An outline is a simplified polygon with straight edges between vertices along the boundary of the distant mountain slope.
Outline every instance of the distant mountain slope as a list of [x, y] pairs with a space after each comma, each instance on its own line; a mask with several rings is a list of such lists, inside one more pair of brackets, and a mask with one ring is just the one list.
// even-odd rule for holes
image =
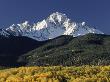
[[62, 35], [73, 35], [71, 36], [75, 37], [79, 36], [84, 35], [89, 33], [102, 34], [104, 33], [100, 31], [99, 30], [87, 25], [85, 22], [79, 23], [75, 22], [70, 19], [64, 14], [58, 12], [51, 14], [51, 15], [42, 21], [37, 23], [31, 24], [30, 25], [28, 21], [23, 22], [25, 23], [18, 24], [14, 24], [9, 27], [5, 29], [1, 29], [0, 32], [1, 35], [5, 35], [6, 36], [10, 35], [17, 36], [24, 36], [35, 39], [35, 40], [39, 41], [43, 41], [55, 38]]
[[32, 66], [36, 65], [41, 66], [50, 65], [48, 66], [55, 65], [62, 65], [66, 66], [77, 65], [110, 65], [110, 37], [109, 35], [93, 34], [88, 34], [86, 35], [73, 38], [72, 36], [61, 36], [56, 38], [52, 40], [50, 40], [44, 45], [29, 52], [30, 53], [24, 54], [24, 55], [20, 57], [18, 61], [24, 63], [22, 62], [26, 63], [26, 65]]
[[19, 65], [17, 62], [18, 57], [23, 54], [28, 52], [42, 45], [43, 43], [44, 42], [40, 42], [27, 37], [18, 36], [20, 37], [12, 36], [5, 37], [4, 35], [2, 35], [4, 36], [0, 35], [0, 67], [1, 65], [6, 66], [15, 66]]

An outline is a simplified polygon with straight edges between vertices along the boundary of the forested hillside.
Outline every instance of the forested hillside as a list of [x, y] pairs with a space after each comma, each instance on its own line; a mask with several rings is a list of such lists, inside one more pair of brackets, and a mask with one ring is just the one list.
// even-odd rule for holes
[[61, 65], [65, 66], [78, 65], [109, 65], [110, 63], [110, 37], [109, 35], [93, 34], [87, 34], [87, 35], [76, 37], [75, 38], [71, 36], [61, 36], [56, 38], [52, 40], [50, 40], [44, 45], [29, 52], [20, 57], [18, 61], [21, 62], [26, 63], [26, 65], [33, 66], [45, 66], [50, 65], [48, 66], [55, 65]]

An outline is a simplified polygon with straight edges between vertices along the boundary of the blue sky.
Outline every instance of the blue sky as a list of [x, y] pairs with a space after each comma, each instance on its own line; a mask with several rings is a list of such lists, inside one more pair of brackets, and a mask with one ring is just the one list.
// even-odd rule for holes
[[72, 19], [71, 20], [78, 22], [82, 22], [83, 21], [87, 22], [88, 25], [95, 27], [100, 30], [107, 34], [110, 34], [110, 0], [0, 0], [0, 27], [7, 27], [13, 24], [14, 23], [20, 23], [26, 20], [30, 21], [31, 23], [40, 21], [47, 17], [52, 13], [55, 12], [59, 12], [67, 14], [68, 17]]

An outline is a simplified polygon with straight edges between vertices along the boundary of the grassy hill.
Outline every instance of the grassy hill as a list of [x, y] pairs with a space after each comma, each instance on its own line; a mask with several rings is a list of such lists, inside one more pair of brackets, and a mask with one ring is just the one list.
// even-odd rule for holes
[[18, 61], [21, 63], [24, 63], [29, 66], [46, 66], [59, 65], [68, 66], [77, 65], [75, 66], [84, 65], [110, 65], [110, 37], [109, 35], [93, 34], [87, 34], [87, 35], [76, 37], [75, 38], [71, 36], [61, 36], [56, 38], [52, 40], [47, 41], [46, 44], [43, 45], [29, 52], [28, 53], [21, 56], [20, 56]]

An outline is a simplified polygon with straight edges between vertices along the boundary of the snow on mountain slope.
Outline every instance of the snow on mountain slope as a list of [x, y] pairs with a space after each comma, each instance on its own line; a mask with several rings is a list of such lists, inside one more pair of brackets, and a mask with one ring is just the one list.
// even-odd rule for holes
[[102, 34], [104, 33], [94, 28], [92, 28], [86, 25], [85, 22], [79, 23], [73, 22], [64, 14], [56, 12], [56, 13], [51, 14], [48, 18], [43, 20], [43, 21], [36, 23], [35, 23], [32, 25], [30, 25], [28, 21], [26, 21], [23, 23], [15, 25], [16, 24], [14, 24], [8, 28], [5, 29], [6, 35], [8, 34], [16, 36], [26, 36], [34, 39], [40, 41], [49, 40], [47, 39], [52, 39], [61, 35], [72, 35], [74, 37], [81, 36], [79, 35], [84, 35], [88, 33], [91, 33]]

